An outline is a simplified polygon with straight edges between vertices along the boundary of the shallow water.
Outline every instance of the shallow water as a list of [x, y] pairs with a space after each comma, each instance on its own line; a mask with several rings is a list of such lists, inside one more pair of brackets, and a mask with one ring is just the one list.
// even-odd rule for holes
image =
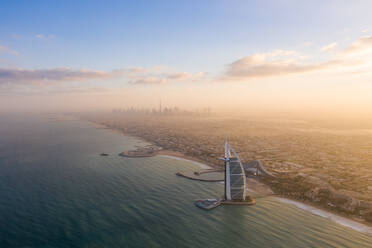
[[[192, 172], [199, 169], [198, 165], [182, 160], [160, 157], [131, 159], [118, 156], [121, 151], [146, 143], [106, 129], [98, 129], [92, 124], [80, 121], [60, 121], [48, 120], [47, 116], [30, 117], [0, 116], [0, 247], [228, 247], [372, 247], [372, 236], [353, 230], [289, 204], [284, 203], [270, 197], [263, 198], [257, 197], [257, 204], [253, 206], [222, 206], [208, 212], [194, 207], [193, 201], [197, 199], [219, 197], [223, 192], [223, 184], [192, 181], [174, 175], [176, 171]], [[108, 157], [98, 156], [103, 152], [110, 153]]]

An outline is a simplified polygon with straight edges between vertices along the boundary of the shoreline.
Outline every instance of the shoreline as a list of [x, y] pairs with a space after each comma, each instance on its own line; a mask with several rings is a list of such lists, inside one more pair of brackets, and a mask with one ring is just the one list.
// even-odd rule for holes
[[[293, 205], [298, 208], [308, 212], [315, 215], [328, 219], [342, 226], [350, 228], [356, 231], [364, 233], [372, 236], [372, 227], [366, 223], [354, 219], [349, 217], [343, 216], [310, 204], [309, 203], [305, 203], [291, 199], [278, 196], [271, 195], [274, 199], [278, 201], [289, 205]], [[164, 150], [164, 154], [159, 154], [159, 156], [167, 157], [173, 159], [185, 161], [198, 165], [203, 169], [213, 169], [213, 167], [207, 165], [195, 160], [195, 158], [191, 160], [190, 157], [186, 156], [180, 152], [176, 152]], [[258, 190], [250, 188], [250, 190], [256, 193], [261, 194], [266, 194], [262, 190], [262, 188]], [[247, 183], [252, 183], [253, 180], [256, 185], [260, 183], [257, 180], [253, 179], [252, 180], [247, 180]], [[167, 155], [171, 153], [173, 155]], [[176, 155], [178, 153], [179, 157]], [[266, 184], [265, 186], [269, 188]]]
[[[274, 199], [278, 201], [289, 205], [293, 205], [298, 208], [308, 212], [315, 215], [328, 219], [342, 226], [350, 228], [356, 231], [364, 233], [372, 236], [372, 226], [368, 225], [368, 224], [358, 220], [345, 216], [340, 215], [319, 207], [311, 205], [311, 204], [298, 201], [291, 199], [278, 196], [271, 195]], [[191, 160], [188, 156], [186, 156], [179, 152], [175, 152], [166, 150], [164, 150], [164, 154], [159, 154], [159, 156], [167, 157], [173, 159], [185, 161], [198, 165], [203, 169], [213, 169], [213, 167], [207, 165], [195, 160], [195, 159]], [[250, 187], [250, 190], [256, 193], [261, 194], [265, 194], [262, 190], [252, 189]], [[251, 184], [253, 179], [255, 184], [261, 183], [256, 180], [252, 178]], [[171, 155], [167, 155], [169, 151]], [[179, 158], [176, 154], [180, 154]], [[264, 186], [268, 187], [267, 185]]]
[[199, 166], [201, 169], [210, 170], [208, 169], [213, 169], [215, 168], [209, 165], [208, 165], [202, 161], [197, 159], [196, 158], [185, 155], [183, 153], [174, 151], [166, 150], [160, 150], [156, 156], [166, 157], [169, 158], [182, 161], [186, 161]]
[[[348, 216], [342, 216], [341, 214], [332, 212], [327, 209], [323, 209], [319, 206], [315, 206], [310, 203], [306, 203], [302, 202], [276, 195], [274, 198], [280, 202], [295, 206], [298, 208], [318, 216], [329, 219], [335, 223], [372, 236], [372, 226], [365, 222], [360, 220], [356, 220]], [[192, 163], [198, 166], [203, 169], [213, 169], [218, 167], [215, 165], [208, 165], [203, 161], [197, 158], [189, 156], [177, 151], [165, 150], [160, 150], [156, 156], [160, 156], [167, 157], [173, 159], [185, 161]], [[145, 142], [160, 148], [163, 148], [155, 144], [151, 141], [147, 140], [142, 137], [129, 134], [118, 128], [107, 125], [103, 123], [97, 123], [93, 121], [87, 121], [102, 126], [104, 126], [113, 131], [116, 131], [123, 135], [130, 137], [137, 138]], [[263, 184], [266, 187], [270, 188], [269, 186], [256, 180], [253, 180], [257, 183]], [[253, 189], [257, 193], [261, 193], [258, 191]]]
[[286, 204], [293, 205], [298, 208], [311, 213], [318, 216], [328, 219], [336, 223], [345, 227], [347, 227], [359, 232], [366, 233], [364, 234], [372, 235], [372, 226], [371, 226], [366, 223], [361, 222], [348, 217], [339, 215], [318, 207], [314, 206], [310, 204], [301, 202], [294, 200], [278, 196], [273, 197], [278, 201]]

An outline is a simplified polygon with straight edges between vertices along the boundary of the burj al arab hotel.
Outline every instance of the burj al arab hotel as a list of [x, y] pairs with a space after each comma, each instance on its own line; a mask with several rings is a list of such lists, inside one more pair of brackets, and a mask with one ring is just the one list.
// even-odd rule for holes
[[225, 141], [225, 156], [220, 160], [224, 160], [224, 197], [221, 199], [213, 199], [199, 200], [195, 202], [195, 205], [201, 208], [206, 209], [211, 209], [216, 207], [221, 204], [232, 205], [251, 205], [255, 204], [255, 200], [247, 194], [247, 180], [244, 168], [242, 163], [238, 155], [232, 147]]

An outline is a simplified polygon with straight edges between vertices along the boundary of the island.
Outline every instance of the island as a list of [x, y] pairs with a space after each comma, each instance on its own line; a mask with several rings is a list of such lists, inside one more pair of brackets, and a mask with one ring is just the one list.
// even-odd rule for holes
[[154, 146], [147, 146], [143, 147], [138, 147], [138, 148], [134, 150], [124, 151], [121, 153], [119, 153], [119, 156], [131, 158], [151, 157], [156, 156], [158, 153], [158, 148]]

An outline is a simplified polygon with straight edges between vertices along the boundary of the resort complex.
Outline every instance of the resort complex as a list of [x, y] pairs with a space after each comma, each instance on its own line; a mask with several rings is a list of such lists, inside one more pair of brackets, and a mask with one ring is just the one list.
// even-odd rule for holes
[[220, 160], [224, 160], [225, 167], [224, 184], [225, 184], [224, 191], [224, 198], [219, 200], [215, 199], [199, 200], [195, 202], [195, 206], [205, 209], [211, 209], [220, 205], [221, 204], [251, 205], [255, 204], [255, 200], [249, 196], [247, 196], [247, 184], [246, 180], [245, 170], [241, 161], [238, 155], [232, 147], [225, 141], [225, 156]]

